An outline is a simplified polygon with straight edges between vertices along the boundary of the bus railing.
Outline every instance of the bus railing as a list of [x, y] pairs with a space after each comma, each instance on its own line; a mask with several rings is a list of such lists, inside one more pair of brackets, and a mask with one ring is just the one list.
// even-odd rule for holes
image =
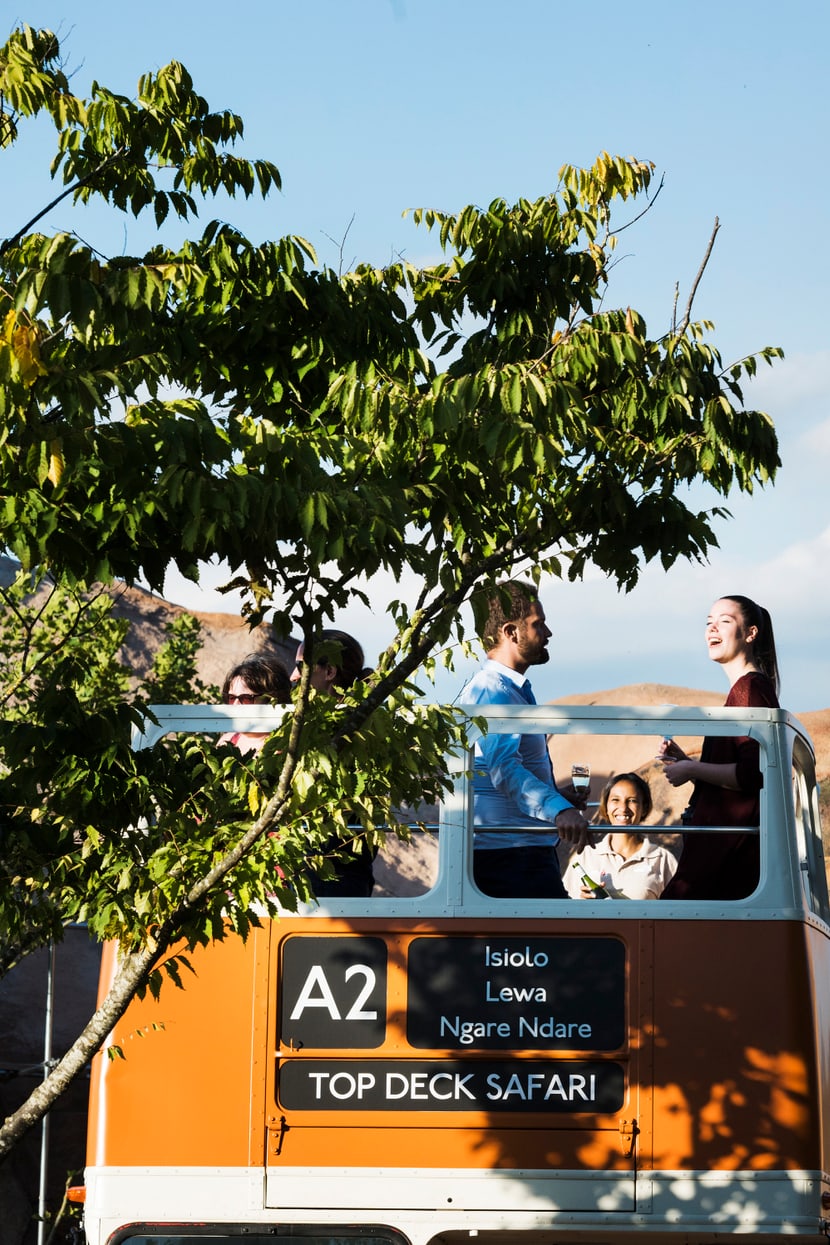
[[[314, 910], [352, 916], [362, 911], [376, 915], [413, 912], [482, 915], [511, 911], [514, 916], [550, 913], [552, 900], [506, 899], [483, 896], [473, 882], [473, 837], [508, 833], [511, 827], [475, 826], [473, 783], [475, 740], [486, 732], [545, 733], [551, 742], [555, 769], [561, 769], [560, 757], [579, 748], [579, 761], [591, 760], [593, 777], [655, 765], [657, 741], [667, 734], [684, 741], [691, 752], [704, 736], [747, 735], [758, 742], [763, 786], [760, 793], [760, 826], [695, 826], [684, 823], [681, 808], [664, 808], [661, 820], [634, 828], [653, 839], [684, 841], [687, 836], [740, 834], [760, 837], [760, 881], [752, 897], [717, 905], [728, 919], [761, 918], [764, 912], [798, 915], [804, 910], [804, 883], [798, 857], [810, 850], [816, 868], [823, 866], [815, 789], [814, 750], [804, 727], [785, 710], [710, 707], [529, 705], [523, 706], [463, 706], [458, 710], [468, 716], [468, 747], [446, 760], [450, 786], [444, 798], [421, 819], [417, 807], [402, 810], [403, 836], [417, 828], [437, 838], [431, 872], [423, 874], [423, 890], [374, 893], [368, 902], [352, 898], [324, 900]], [[151, 706], [153, 717], [134, 736], [134, 748], [153, 746], [169, 733], [218, 734], [232, 730], [266, 733], [291, 712], [290, 707], [218, 705], [176, 706]], [[601, 770], [587, 754], [591, 735], [599, 737], [607, 763]], [[657, 919], [669, 919], [679, 903], [645, 903]], [[797, 814], [793, 796], [793, 777], [797, 769], [803, 789]], [[830, 916], [827, 902], [809, 901], [815, 912]], [[592, 823], [589, 830], [596, 837], [613, 829]], [[690, 904], [681, 904], [683, 915], [692, 915]], [[826, 894], [826, 879], [819, 878], [821, 894]], [[550, 833], [550, 827], [542, 824], [538, 833]], [[608, 746], [611, 735], [620, 743]], [[625, 907], [641, 908], [639, 901]]]

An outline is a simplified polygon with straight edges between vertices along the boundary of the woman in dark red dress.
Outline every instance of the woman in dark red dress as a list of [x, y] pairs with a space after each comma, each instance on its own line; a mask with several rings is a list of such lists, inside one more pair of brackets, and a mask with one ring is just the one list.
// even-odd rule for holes
[[[672, 740], [662, 742], [659, 758], [664, 761], [665, 778], [675, 787], [691, 781], [695, 786], [683, 820], [688, 826], [759, 826], [759, 794], [762, 784], [757, 743], [745, 736], [706, 737], [699, 760], [688, 757]], [[706, 623], [706, 640], [710, 657], [723, 667], [730, 684], [726, 707], [778, 707], [779, 678], [772, 625], [768, 611], [743, 595], [723, 597], [714, 604]], [[759, 836], [739, 834], [687, 834], [677, 871], [662, 893], [663, 899], [728, 900], [744, 898], [756, 888], [759, 878]]]

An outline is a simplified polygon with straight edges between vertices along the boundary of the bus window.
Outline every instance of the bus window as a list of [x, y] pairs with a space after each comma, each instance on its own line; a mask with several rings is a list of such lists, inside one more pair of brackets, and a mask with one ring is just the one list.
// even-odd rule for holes
[[283, 1225], [259, 1232], [249, 1224], [217, 1229], [198, 1225], [178, 1227], [174, 1230], [125, 1229], [111, 1238], [110, 1245], [230, 1245], [234, 1242], [244, 1241], [245, 1245], [299, 1245], [404, 1245], [404, 1238], [391, 1229], [381, 1235], [380, 1230], [370, 1234], [363, 1230], [337, 1226], [328, 1228], [317, 1225]]
[[[437, 823], [432, 827], [410, 829], [409, 838], [402, 838], [393, 832], [389, 833], [374, 862], [373, 870], [375, 882], [373, 893], [374, 898], [417, 896], [424, 894], [431, 890], [436, 880], [438, 867], [438, 830]], [[437, 818], [437, 809], [433, 807], [417, 811], [418, 818]]]
[[[598, 810], [603, 789], [610, 778], [632, 773], [648, 785], [652, 807], [639, 825], [631, 825], [627, 847], [638, 836], [647, 848], [653, 843], [668, 867], [667, 855], [677, 858], [688, 835], [700, 840], [711, 831], [728, 836], [732, 826], [747, 827], [744, 836], [764, 840], [756, 822], [732, 821], [720, 827], [703, 818], [699, 826], [684, 814], [692, 794], [691, 783], [673, 787], [658, 756], [662, 738], [670, 736], [689, 757], [699, 757], [705, 737], [752, 734], [760, 743], [762, 771], [768, 765], [770, 735], [766, 710], [751, 709], [744, 713], [719, 707], [537, 706], [475, 706], [471, 743], [480, 732], [545, 736], [557, 784], [569, 787], [576, 765], [588, 770], [589, 787], [586, 817], [595, 823], [595, 839], [599, 845], [611, 829], [607, 819], [601, 828]], [[515, 890], [509, 892], [498, 860], [487, 870], [479, 869], [480, 888], [475, 881], [475, 860], [500, 845], [498, 836], [521, 832], [523, 842], [550, 831], [549, 823], [528, 824], [528, 819], [478, 820], [474, 792], [481, 769], [472, 746], [467, 756], [447, 759], [453, 784], [439, 807], [418, 806], [397, 810], [411, 837], [398, 838], [391, 827], [374, 863], [373, 905], [411, 904], [427, 897], [436, 904], [496, 899], [499, 903], [558, 894], [558, 888], [536, 883], [533, 867], [520, 862]], [[285, 714], [285, 709], [266, 706], [211, 705], [207, 706], [153, 706], [156, 721], [135, 736], [134, 747], [153, 747], [169, 733], [216, 735], [232, 730], [265, 730]], [[573, 851], [565, 841], [558, 846], [558, 873], [571, 877]], [[323, 897], [330, 912], [332, 901], [354, 904], [361, 896], [333, 892]], [[647, 894], [628, 894], [620, 887], [620, 898], [657, 898], [653, 886]], [[768, 792], [760, 793], [761, 820], [768, 818]], [[741, 897], [757, 889], [758, 868], [755, 882]], [[619, 838], [610, 847], [617, 851]]]
[[809, 752], [797, 738], [793, 750], [793, 769], [792, 773], [793, 793], [801, 875], [805, 897], [812, 912], [830, 924], [830, 902], [818, 804], [818, 792], [813, 761]]

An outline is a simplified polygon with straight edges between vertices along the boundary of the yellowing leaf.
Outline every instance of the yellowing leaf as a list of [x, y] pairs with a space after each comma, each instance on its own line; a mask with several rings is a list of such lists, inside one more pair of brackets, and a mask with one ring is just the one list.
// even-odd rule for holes
[[39, 376], [47, 374], [47, 370], [40, 360], [40, 331], [38, 325], [18, 324], [15, 311], [11, 309], [5, 318], [3, 336], [11, 354], [13, 368], [25, 385], [30, 387]]
[[65, 461], [62, 451], [62, 439], [55, 439], [50, 444], [50, 450], [49, 465], [47, 477], [52, 485], [57, 487], [62, 477], [65, 465]]
[[247, 802], [251, 815], [255, 817], [257, 814], [261, 805], [261, 794], [258, 786], [255, 782], [251, 782], [248, 787], [247, 796]]

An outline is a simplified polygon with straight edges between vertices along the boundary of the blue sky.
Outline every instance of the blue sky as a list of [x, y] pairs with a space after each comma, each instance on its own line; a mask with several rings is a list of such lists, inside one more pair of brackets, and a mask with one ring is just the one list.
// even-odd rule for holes
[[[726, 691], [725, 681], [706, 656], [701, 633], [709, 604], [725, 592], [744, 592], [767, 605], [775, 619], [785, 705], [797, 712], [830, 706], [830, 506], [830, 344], [828, 340], [828, 58], [830, 9], [825, 0], [683, 2], [581, 5], [549, 0], [330, 0], [237, 0], [233, 5], [182, 0], [127, 6], [99, 0], [19, 0], [6, 19], [50, 28], [62, 35], [76, 91], [86, 92], [92, 79], [133, 95], [139, 74], [179, 58], [213, 107], [231, 107], [246, 119], [245, 153], [273, 159], [283, 174], [283, 191], [265, 203], [206, 205], [201, 222], [221, 214], [255, 238], [297, 233], [309, 239], [326, 263], [365, 261], [381, 264], [399, 252], [418, 263], [437, 257], [431, 238], [400, 216], [410, 206], [447, 209], [550, 192], [562, 163], [590, 164], [601, 150], [653, 160], [666, 183], [649, 217], [621, 238], [610, 303], [637, 307], [655, 335], [667, 324], [677, 281], [682, 302], [698, 270], [716, 215], [722, 227], [695, 303], [695, 317], [715, 321], [714, 341], [727, 361], [771, 344], [784, 347], [786, 360], [763, 372], [747, 391], [747, 404], [769, 411], [777, 425], [784, 464], [774, 488], [727, 501], [734, 518], [718, 528], [720, 546], [707, 565], [646, 571], [637, 590], [623, 597], [598, 575], [576, 585], [547, 582], [541, 594], [554, 630], [552, 662], [535, 677], [538, 699], [647, 681]], [[49, 148], [31, 140], [2, 158], [4, 236], [55, 194], [46, 174]], [[47, 221], [50, 228], [76, 228], [105, 252], [136, 252], [150, 242], [150, 225], [91, 213], [83, 223], [64, 205]], [[394, 591], [382, 583], [373, 591], [374, 613], [356, 607], [339, 621], [362, 638], [370, 658], [391, 635], [382, 607]], [[202, 595], [171, 579], [166, 595], [193, 608], [220, 609], [207, 574]], [[458, 675], [438, 687], [451, 697]]]

